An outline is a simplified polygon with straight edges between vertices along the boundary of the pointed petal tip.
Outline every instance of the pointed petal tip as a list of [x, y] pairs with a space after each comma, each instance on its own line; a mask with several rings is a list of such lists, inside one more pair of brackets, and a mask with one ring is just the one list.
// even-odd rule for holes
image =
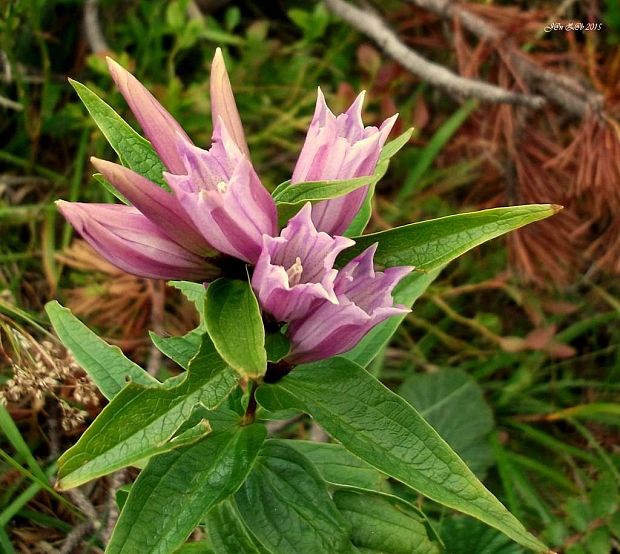
[[219, 119], [221, 119], [224, 127], [228, 131], [238, 148], [250, 159], [250, 152], [246, 140], [238, 110], [234, 97], [232, 87], [221, 49], [217, 48], [211, 65], [210, 82], [210, 93], [213, 127], [214, 125], [214, 139], [216, 135], [215, 128]]
[[75, 203], [67, 201], [60, 199], [55, 201], [56, 207], [61, 214], [77, 229], [79, 230], [80, 224], [79, 208], [76, 209]]
[[110, 73], [114, 78], [114, 75], [120, 72], [126, 71], [121, 65], [112, 58], [108, 56], [107, 55], [105, 59]]
[[91, 162], [93, 166], [109, 180], [115, 182], [133, 172], [132, 171], [120, 165], [110, 161], [101, 159], [95, 157], [91, 157]]
[[212, 64], [219, 63], [224, 63], [223, 55], [221, 47], [217, 47], [214, 54], [212, 62]]
[[94, 156], [91, 156], [90, 159], [91, 164], [98, 170], [102, 172], [101, 168], [106, 166], [112, 162], [98, 158]]

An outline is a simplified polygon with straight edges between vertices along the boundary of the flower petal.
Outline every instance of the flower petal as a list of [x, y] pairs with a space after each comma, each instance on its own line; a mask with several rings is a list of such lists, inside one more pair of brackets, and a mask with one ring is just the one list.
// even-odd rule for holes
[[351, 261], [339, 271], [334, 283], [334, 289], [338, 302], [332, 303], [323, 301], [316, 303], [308, 313], [290, 324], [288, 332], [292, 347], [288, 360], [294, 363], [306, 362], [326, 358], [350, 350], [377, 324], [394, 315], [400, 315], [411, 311], [405, 307], [393, 305], [392, 291], [402, 278], [412, 271], [412, 267], [394, 267], [381, 272], [375, 272], [373, 258], [378, 244], [374, 244]]
[[218, 120], [221, 120], [242, 153], [249, 159], [250, 155], [239, 114], [233, 94], [231, 85], [220, 48], [217, 48], [213, 60], [211, 68], [210, 85], [210, 94], [213, 124], [215, 129]]
[[177, 135], [179, 134], [189, 140], [185, 132], [179, 124], [141, 83], [135, 77], [116, 62], [108, 57], [107, 62], [110, 73], [117, 86], [124, 97], [147, 137], [168, 170], [174, 173], [182, 172], [184, 167], [176, 148]]
[[[326, 180], [347, 179], [364, 176], [370, 176], [374, 173], [381, 150], [394, 123], [396, 116], [384, 121], [379, 130], [372, 126], [364, 127], [361, 115], [364, 93], [360, 94], [346, 112], [336, 117], [328, 108], [321, 90], [319, 90], [315, 112], [292, 177], [292, 183]], [[314, 221], [318, 229], [333, 235], [340, 235], [346, 230], [359, 210], [366, 196], [368, 188], [362, 187], [344, 196], [316, 203], [312, 211]]]
[[337, 302], [333, 289], [337, 271], [333, 267], [337, 255], [344, 249], [354, 244], [352, 240], [342, 237], [332, 237], [316, 230], [311, 218], [311, 206], [308, 202], [290, 221], [279, 237], [263, 236], [263, 247], [252, 278], [252, 285], [264, 310], [280, 321], [291, 321], [305, 316], [317, 301]]
[[179, 203], [176, 196], [164, 190], [154, 183], [131, 170], [114, 163], [92, 157], [91, 161], [96, 168], [144, 215], [173, 240], [186, 249], [202, 256], [215, 255], [214, 251], [191, 222]]
[[164, 177], [175, 193], [183, 209], [208, 243], [222, 252], [254, 264], [260, 255], [263, 234], [274, 235], [277, 231], [277, 212], [275, 204], [268, 191], [264, 188], [250, 162], [241, 152], [220, 118], [216, 126], [213, 145], [210, 150], [203, 150], [180, 137], [177, 146], [185, 168], [185, 175], [174, 175], [164, 172]]
[[134, 207], [111, 204], [92, 204], [57, 201], [58, 208], [79, 234], [105, 258], [120, 269], [139, 276], [158, 279], [173, 279], [204, 280], [212, 278], [216, 272], [203, 258], [186, 250], [171, 240]]

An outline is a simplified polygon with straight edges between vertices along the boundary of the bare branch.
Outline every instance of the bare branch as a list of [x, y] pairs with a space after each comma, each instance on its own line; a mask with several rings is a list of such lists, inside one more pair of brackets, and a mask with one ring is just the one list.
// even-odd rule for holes
[[17, 111], [22, 111], [23, 107], [20, 103], [0, 95], [0, 107], [11, 109]]
[[86, 0], [84, 6], [83, 22], [84, 30], [91, 51], [96, 54], [102, 54], [110, 51], [100, 26], [98, 8], [98, 0]]
[[541, 108], [545, 103], [545, 99], [541, 96], [535, 96], [509, 91], [476, 79], [463, 78], [442, 66], [429, 61], [404, 44], [377, 14], [369, 10], [356, 7], [343, 0], [326, 0], [327, 5], [331, 11], [339, 16], [359, 31], [375, 41], [385, 52], [410, 71], [431, 84], [443, 89], [453, 96], [460, 98], [465, 97], [476, 98], [488, 102], [524, 105], [533, 108]]
[[[407, 0], [412, 4], [432, 12], [446, 19], [457, 19], [462, 26], [480, 39], [492, 43], [503, 50], [508, 59], [513, 66], [523, 77], [529, 86], [535, 91], [574, 115], [582, 117], [591, 112], [597, 112], [602, 109], [604, 101], [602, 95], [588, 89], [576, 80], [570, 77], [552, 72], [543, 68], [529, 59], [501, 32], [482, 18], [450, 0]], [[565, 9], [571, 2], [565, 1], [558, 11]]]

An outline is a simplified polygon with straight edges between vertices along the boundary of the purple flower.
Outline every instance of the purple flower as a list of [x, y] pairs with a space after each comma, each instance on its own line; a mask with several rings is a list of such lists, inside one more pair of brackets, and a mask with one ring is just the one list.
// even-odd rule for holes
[[[363, 91], [345, 113], [335, 116], [327, 106], [322, 92], [319, 87], [315, 112], [291, 180], [293, 184], [312, 181], [346, 179], [364, 176], [371, 176], [374, 172], [383, 146], [396, 119], [397, 115], [385, 120], [379, 129], [371, 126], [365, 128], [362, 120], [361, 113], [364, 96]], [[345, 231], [359, 210], [365, 198], [368, 187], [365, 186], [341, 197], [316, 203], [312, 209], [312, 217], [317, 229], [333, 235], [340, 235]]]
[[189, 138], [180, 125], [136, 78], [108, 56], [107, 61], [109, 70], [112, 77], [143, 130], [146, 137], [151, 143], [165, 166], [172, 172], [182, 172], [184, 167], [176, 147], [176, 138], [178, 134], [189, 140]]
[[176, 196], [157, 185], [146, 178], [129, 169], [114, 163], [92, 157], [91, 161], [96, 168], [123, 195], [152, 223], [158, 227], [171, 239], [188, 250], [202, 256], [207, 256], [216, 254], [209, 244], [187, 217]]
[[213, 126], [215, 127], [216, 122], [221, 119], [229, 133], [243, 154], [250, 160], [250, 154], [245, 137], [242, 125], [232, 91], [232, 89], [222, 54], [221, 49], [217, 47], [212, 64], [210, 78], [210, 95]]
[[[192, 143], [180, 125], [172, 116], [135, 77], [108, 56], [107, 61], [110, 73], [118, 88], [124, 97], [143, 130], [145, 135], [151, 143], [169, 172], [174, 173], [185, 173], [185, 167], [180, 153], [177, 147], [177, 135]], [[249, 160], [249, 152], [220, 47], [217, 48], [212, 62], [210, 84], [212, 116], [213, 128], [220, 118], [240, 150]]]
[[216, 123], [212, 148], [208, 151], [198, 148], [183, 137], [179, 137], [177, 147], [185, 168], [185, 175], [164, 173], [164, 177], [174, 192], [181, 206], [192, 222], [212, 246], [219, 251], [255, 264], [261, 252], [263, 234], [272, 235], [277, 234], [277, 213], [275, 203], [260, 181], [249, 160], [239, 149], [221, 120]]
[[158, 279], [186, 279], [198, 281], [211, 280], [219, 272], [205, 258], [182, 247], [142, 214], [138, 209], [123, 205], [67, 202], [59, 200], [57, 204], [58, 208], [65, 217], [75, 228], [99, 253], [113, 264], [125, 271], [142, 277]]
[[87, 241], [108, 260], [124, 270], [144, 277], [201, 280], [218, 275], [208, 259], [221, 252], [255, 264], [261, 251], [263, 234], [275, 235], [277, 231], [277, 215], [275, 203], [256, 175], [247, 154], [247, 146], [221, 54], [218, 48], [213, 62], [212, 103], [214, 118], [213, 146], [207, 152], [195, 146], [175, 120], [135, 78], [114, 61], [108, 60], [112, 76], [169, 172], [164, 174], [173, 192], [167, 192], [154, 183], [131, 170], [110, 162], [93, 158], [93, 164], [134, 206], [58, 203], [61, 211]]
[[410, 312], [405, 306], [394, 306], [391, 292], [404, 276], [412, 271], [412, 267], [399, 267], [389, 268], [382, 272], [375, 272], [373, 265], [373, 258], [377, 245], [375, 244], [351, 261], [339, 271], [334, 283], [334, 289], [338, 303], [323, 301], [316, 305], [306, 316], [291, 323], [288, 332], [291, 343], [291, 354], [287, 359], [293, 363], [304, 363], [330, 357], [350, 350], [376, 325], [391, 316]]
[[337, 255], [344, 249], [355, 244], [352, 240], [342, 237], [332, 237], [325, 233], [317, 231], [311, 219], [311, 207], [308, 202], [298, 214], [293, 217], [282, 231], [279, 237], [264, 235], [262, 250], [252, 276], [252, 285], [264, 310], [269, 313], [278, 321], [293, 321], [306, 315], [313, 305], [320, 301], [329, 304], [338, 304], [334, 287], [335, 281], [338, 271], [332, 267]]

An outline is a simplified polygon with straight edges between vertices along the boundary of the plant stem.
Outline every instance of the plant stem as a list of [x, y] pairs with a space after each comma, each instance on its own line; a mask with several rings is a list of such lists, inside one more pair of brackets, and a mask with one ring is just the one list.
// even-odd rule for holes
[[255, 419], [255, 415], [257, 407], [257, 402], [255, 397], [255, 393], [257, 386], [256, 381], [252, 380], [248, 383], [250, 388], [248, 405], [245, 413], [242, 419], [241, 425], [244, 426], [253, 423]]

